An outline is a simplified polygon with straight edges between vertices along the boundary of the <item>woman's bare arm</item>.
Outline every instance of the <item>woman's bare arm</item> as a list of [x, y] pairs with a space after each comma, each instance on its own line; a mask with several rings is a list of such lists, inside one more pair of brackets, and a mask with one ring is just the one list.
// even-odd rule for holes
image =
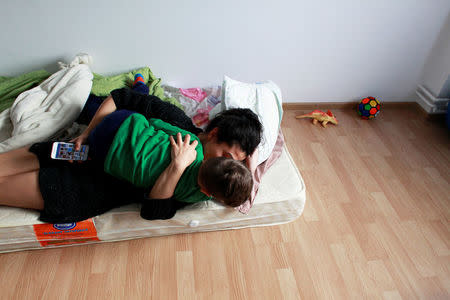
[[183, 142], [180, 132], [177, 135], [177, 142], [170, 136], [171, 150], [171, 154], [172, 160], [168, 167], [161, 173], [149, 194], [149, 198], [154, 199], [166, 199], [172, 197], [176, 186], [184, 171], [195, 159], [197, 154], [195, 148], [198, 143], [195, 139], [191, 144], [190, 141], [190, 136], [186, 135]]

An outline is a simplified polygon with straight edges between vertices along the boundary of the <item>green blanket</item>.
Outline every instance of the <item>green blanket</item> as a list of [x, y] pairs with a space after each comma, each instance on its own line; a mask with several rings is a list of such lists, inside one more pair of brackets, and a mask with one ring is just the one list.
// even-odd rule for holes
[[23, 92], [32, 88], [38, 85], [46, 79], [52, 74], [44, 70], [39, 70], [32, 72], [28, 73], [15, 77], [10, 77], [0, 76], [0, 112], [1, 112], [10, 107], [13, 103], [17, 96]]
[[[182, 105], [174, 98], [169, 98], [164, 96], [164, 91], [161, 85], [161, 78], [156, 78], [148, 67], [144, 67], [132, 71], [112, 76], [104, 76], [94, 73], [93, 84], [91, 92], [93, 94], [100, 97], [107, 97], [111, 91], [115, 89], [130, 86], [134, 79], [134, 75], [138, 73], [142, 74], [146, 83], [149, 87], [149, 94], [154, 95], [165, 101], [173, 104], [182, 109], [183, 109]], [[0, 76], [0, 112], [1, 112], [10, 107], [19, 94], [40, 84], [52, 74], [44, 70], [38, 70], [15, 77], [8, 77]]]
[[171, 103], [182, 109], [183, 109], [182, 105], [174, 98], [169, 98], [164, 96], [164, 90], [161, 86], [161, 79], [154, 76], [149, 67], [144, 67], [129, 72], [111, 76], [104, 76], [94, 73], [93, 86], [91, 92], [93, 94], [100, 97], [105, 97], [109, 95], [112, 90], [125, 87], [130, 86], [134, 80], [134, 76], [138, 73], [141, 73], [144, 77], [144, 81], [149, 87], [149, 94], [156, 96], [164, 101]]

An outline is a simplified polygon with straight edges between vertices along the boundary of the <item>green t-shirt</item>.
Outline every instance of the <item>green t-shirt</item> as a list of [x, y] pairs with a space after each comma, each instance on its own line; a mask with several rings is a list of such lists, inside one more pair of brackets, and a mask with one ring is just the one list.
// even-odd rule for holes
[[142, 115], [137, 113], [129, 116], [122, 124], [118, 130], [114, 138], [105, 160], [104, 167], [105, 172], [118, 178], [128, 181], [138, 187], [152, 187], [155, 183], [159, 176], [167, 167], [171, 161], [171, 147], [169, 137], [176, 135], [179, 131], [183, 137], [189, 133], [191, 137], [191, 141], [197, 140], [198, 144], [196, 148], [197, 154], [196, 158], [192, 164], [186, 168], [177, 185], [174, 192], [174, 196], [177, 200], [190, 203], [208, 200], [210, 198], [202, 193], [198, 184], [197, 179], [200, 166], [203, 160], [203, 148], [197, 136], [189, 132], [158, 119], [147, 119]]

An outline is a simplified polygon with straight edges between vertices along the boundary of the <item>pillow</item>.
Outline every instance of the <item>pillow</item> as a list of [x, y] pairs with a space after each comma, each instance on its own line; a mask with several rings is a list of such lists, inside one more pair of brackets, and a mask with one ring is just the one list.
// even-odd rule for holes
[[282, 101], [281, 92], [278, 86], [271, 81], [252, 83], [243, 83], [225, 76], [222, 87], [222, 100], [220, 109], [217, 107], [211, 111], [210, 120], [218, 111], [234, 108], [249, 108], [258, 115], [263, 127], [262, 141], [258, 147], [259, 154], [258, 161], [258, 165], [265, 161], [271, 154], [277, 140], [278, 132], [282, 118]]

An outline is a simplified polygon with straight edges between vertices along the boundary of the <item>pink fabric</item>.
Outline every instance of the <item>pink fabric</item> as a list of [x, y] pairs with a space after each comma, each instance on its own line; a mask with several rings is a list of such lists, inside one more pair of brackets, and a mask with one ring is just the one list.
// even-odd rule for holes
[[204, 125], [206, 126], [209, 122], [209, 112], [211, 109], [210, 107], [206, 109], [203, 109], [201, 108], [197, 110], [197, 114], [192, 117], [193, 122], [197, 127], [201, 127]]
[[[284, 144], [285, 144], [283, 134], [280, 128], [278, 134], [276, 143], [273, 150], [268, 159], [256, 167], [254, 174], [252, 171], [254, 183], [250, 198], [250, 199], [245, 202], [237, 208], [241, 213], [247, 214], [252, 206], [261, 181], [262, 177], [267, 171], [278, 159], [281, 155]], [[258, 159], [256, 155], [256, 160]], [[250, 166], [252, 164], [250, 161]]]
[[207, 93], [200, 88], [195, 88], [181, 89], [180, 87], [179, 91], [180, 89], [181, 94], [200, 103], [201, 102], [204, 100], [207, 95]]

